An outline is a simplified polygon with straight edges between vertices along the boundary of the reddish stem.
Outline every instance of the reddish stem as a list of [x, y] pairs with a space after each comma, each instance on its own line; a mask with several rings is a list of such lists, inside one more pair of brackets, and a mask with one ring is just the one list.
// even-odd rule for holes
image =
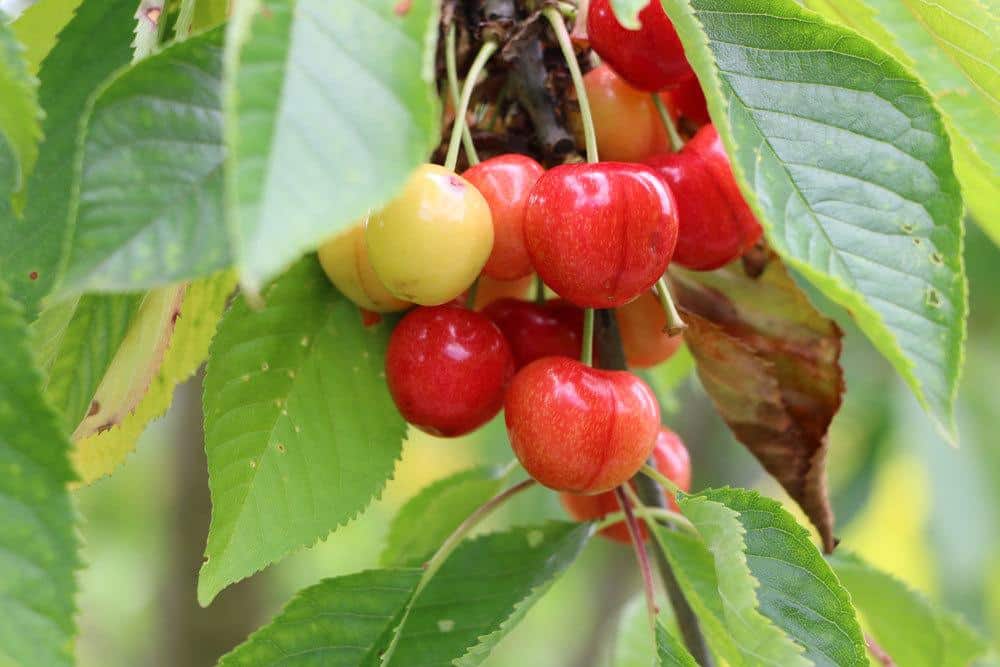
[[651, 567], [638, 521], [634, 514], [631, 503], [624, 492], [623, 487], [619, 486], [615, 490], [616, 497], [625, 515], [625, 521], [637, 558], [642, 576], [651, 629], [655, 638], [655, 625], [658, 612], [655, 599], [654, 584]]

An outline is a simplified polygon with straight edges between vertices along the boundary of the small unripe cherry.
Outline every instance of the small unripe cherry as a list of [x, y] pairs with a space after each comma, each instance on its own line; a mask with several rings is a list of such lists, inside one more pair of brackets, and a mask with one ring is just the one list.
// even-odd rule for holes
[[670, 149], [669, 139], [650, 95], [631, 86], [607, 65], [601, 65], [584, 75], [584, 84], [590, 104], [599, 154], [604, 161], [638, 162], [655, 154], [664, 152]]
[[645, 166], [626, 163], [603, 162], [594, 164], [565, 164], [548, 170], [539, 180], [532, 191], [525, 220], [525, 243], [537, 272], [546, 284], [561, 297], [580, 307], [610, 308], [623, 305], [651, 287], [663, 274], [670, 260], [677, 237], [676, 205], [669, 189], [655, 172]]
[[531, 189], [544, 171], [543, 167], [530, 157], [516, 154], [505, 154], [486, 160], [465, 171], [462, 176], [480, 191], [489, 205], [494, 228], [494, 239], [492, 251], [482, 271], [484, 275], [500, 280], [513, 280], [530, 275], [533, 270], [524, 242], [523, 225], [528, 197]]
[[684, 342], [681, 335], [671, 336], [666, 332], [667, 318], [664, 308], [651, 290], [629, 303], [614, 310], [627, 363], [630, 367], [643, 368], [654, 366], [670, 358]]
[[375, 312], [389, 312], [402, 310], [410, 306], [408, 302], [395, 298], [382, 284], [371, 265], [366, 247], [363, 223], [359, 223], [328, 240], [318, 250], [318, 257], [324, 271], [336, 288], [354, 303], [364, 309]]
[[500, 328], [511, 347], [517, 370], [538, 359], [550, 356], [562, 356], [576, 359], [580, 357], [582, 343], [583, 311], [561, 299], [548, 300], [544, 304], [512, 299], [499, 299], [481, 311]]
[[504, 402], [507, 430], [513, 450], [530, 476], [551, 489], [576, 493], [598, 493], [612, 489], [628, 480], [639, 470], [652, 451], [659, 428], [659, 408], [655, 396], [642, 380], [628, 372], [595, 369], [566, 357], [547, 357], [532, 362], [517, 373], [510, 385]]
[[479, 274], [491, 252], [493, 243], [493, 225], [488, 204], [476, 188], [460, 176], [441, 166], [425, 163], [413, 172], [400, 193], [381, 210], [371, 215], [366, 226], [366, 242], [372, 266], [386, 288], [397, 298], [423, 305], [439, 305], [450, 301], [467, 289]]
[[[689, 491], [691, 482], [691, 466], [688, 452], [678, 435], [666, 427], [662, 427], [657, 437], [653, 455], [656, 469], [684, 491]], [[560, 494], [560, 500], [569, 515], [579, 521], [598, 520], [609, 514], [619, 511], [620, 507], [614, 492], [607, 492], [596, 495], [582, 495], [567, 493]], [[623, 521], [612, 525], [601, 531], [601, 535], [615, 541], [626, 543], [631, 541], [627, 526]], [[648, 539], [648, 531], [641, 520], [639, 534], [643, 540]], [[674, 499], [668, 495], [668, 503], [676, 512], [678, 508]]]
[[670, 187], [676, 197], [680, 227], [673, 261], [692, 270], [710, 270], [718, 268], [738, 258], [760, 238], [763, 231], [743, 197], [735, 180], [729, 160], [714, 125], [706, 125], [677, 153], [657, 156], [646, 161]]
[[434, 435], [453, 437], [471, 432], [495, 416], [503, 404], [504, 391], [514, 372], [513, 358], [508, 344], [495, 324], [483, 315], [454, 304], [433, 307], [422, 307], [412, 310], [399, 322], [391, 335], [386, 354], [386, 377], [389, 390], [402, 416], [415, 427]]

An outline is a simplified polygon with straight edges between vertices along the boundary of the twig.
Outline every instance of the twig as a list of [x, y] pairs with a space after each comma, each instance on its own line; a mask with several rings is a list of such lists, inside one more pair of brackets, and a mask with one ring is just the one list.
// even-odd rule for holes
[[656, 621], [658, 610], [656, 605], [654, 584], [648, 556], [639, 524], [634, 515], [631, 503], [623, 492], [623, 487], [619, 486], [614, 491], [618, 502], [625, 516], [625, 521], [637, 559], [642, 577], [650, 627], [650, 638], [655, 650], [656, 636]]

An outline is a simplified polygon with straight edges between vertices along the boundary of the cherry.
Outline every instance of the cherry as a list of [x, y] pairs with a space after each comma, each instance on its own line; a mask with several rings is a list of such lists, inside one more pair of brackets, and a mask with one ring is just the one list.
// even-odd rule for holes
[[463, 173], [463, 177], [478, 189], [489, 204], [494, 227], [494, 242], [492, 251], [483, 269], [483, 274], [499, 280], [512, 280], [529, 275], [533, 271], [530, 259], [524, 245], [523, 224], [528, 196], [535, 183], [544, 172], [544, 168], [536, 161], [523, 155], [509, 154], [491, 158], [472, 167]]
[[438, 305], [450, 301], [467, 289], [479, 274], [491, 252], [493, 244], [493, 225], [488, 204], [476, 188], [460, 176], [440, 165], [426, 164], [417, 168], [408, 179], [401, 192], [380, 211], [370, 216], [366, 228], [366, 241], [372, 266], [384, 285], [395, 297], [423, 305]]
[[390, 312], [404, 309], [412, 304], [394, 297], [380, 281], [371, 265], [365, 241], [363, 224], [358, 224], [328, 240], [318, 249], [318, 257], [323, 269], [333, 284], [351, 301], [366, 310], [374, 312]]
[[669, 139], [650, 95], [632, 87], [607, 65], [601, 65], [584, 75], [584, 85], [588, 96], [595, 129], [599, 155], [605, 160], [629, 162], [638, 162], [654, 154], [668, 151], [670, 147]]
[[576, 359], [580, 357], [582, 341], [583, 311], [561, 299], [549, 300], [543, 304], [513, 299], [501, 299], [492, 303], [483, 310], [483, 314], [490, 318], [500, 329], [511, 346], [516, 368], [520, 369], [536, 359], [549, 356], [562, 356]]
[[482, 310], [491, 303], [503, 298], [523, 299], [528, 297], [535, 283], [534, 273], [516, 280], [506, 281], [497, 280], [482, 274], [479, 279], [474, 300], [473, 309]]
[[670, 89], [659, 93], [675, 121], [682, 117], [687, 119], [699, 126], [707, 124], [711, 122], [707, 106], [707, 102], [699, 81], [693, 77]]
[[555, 490], [579, 493], [598, 493], [612, 489], [632, 477], [652, 452], [659, 427], [659, 406], [650, 388], [639, 377], [624, 371], [597, 370], [567, 357], [546, 357], [533, 362], [519, 371], [509, 387], [505, 401], [505, 419], [512, 448], [527, 472], [540, 483]]
[[409, 423], [430, 434], [449, 437], [459, 436], [474, 430], [495, 416], [503, 404], [504, 391], [514, 372], [514, 363], [510, 348], [499, 329], [485, 315], [452, 304], [417, 308], [407, 314], [398, 324], [391, 335], [386, 355], [386, 374], [389, 390], [400, 412]]
[[670, 260], [677, 237], [676, 205], [669, 189], [650, 168], [634, 164], [605, 162], [594, 164], [568, 164], [555, 167], [541, 177], [530, 194], [525, 226], [525, 242], [533, 263], [544, 282], [563, 298], [580, 307], [608, 308], [623, 305], [653, 285], [663, 274]]
[[721, 267], [737, 258], [760, 238], [762, 230], [739, 190], [722, 143], [713, 125], [706, 125], [698, 131], [679, 153], [657, 156], [646, 161], [650, 166], [654, 167], [675, 194], [678, 204], [680, 227], [674, 258], [678, 264], [694, 270], [710, 270]]
[[615, 313], [628, 366], [639, 368], [647, 368], [661, 363], [671, 357], [684, 342], [681, 336], [671, 336], [666, 333], [667, 319], [665, 311], [652, 291], [641, 294], [636, 300], [616, 309]]
[[625, 79], [635, 87], [648, 92], [658, 91], [680, 83], [695, 75], [685, 57], [683, 46], [671, 22], [664, 11], [660, 0], [651, 0], [637, 16], [642, 26], [637, 30], [628, 30], [619, 23], [612, 9], [610, 0], [591, 0], [587, 17], [587, 31], [591, 47]]
[[[691, 470], [689, 454], [681, 439], [672, 430], [662, 426], [656, 440], [653, 455], [656, 469], [685, 491], [689, 491], [691, 482]], [[581, 495], [569, 493], [560, 493], [560, 499], [568, 514], [578, 521], [598, 520], [609, 514], [619, 511], [620, 507], [614, 492], [607, 492], [595, 495]], [[601, 535], [615, 541], [627, 543], [631, 541], [628, 529], [623, 521], [612, 525], [601, 531]], [[648, 537], [648, 532], [644, 524], [640, 521], [640, 535], [644, 541]], [[673, 497], [668, 497], [668, 502], [674, 510], [679, 510]]]

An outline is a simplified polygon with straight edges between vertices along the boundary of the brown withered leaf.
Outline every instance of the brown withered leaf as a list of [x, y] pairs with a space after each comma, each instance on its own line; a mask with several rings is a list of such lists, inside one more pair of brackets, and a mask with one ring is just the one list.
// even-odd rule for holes
[[735, 262], [713, 273], [670, 269], [675, 296], [689, 327], [684, 337], [696, 361], [701, 382], [735, 435], [796, 500], [819, 531], [826, 552], [834, 550], [833, 517], [827, 493], [825, 464], [828, 428], [841, 403], [845, 383], [839, 361], [842, 333], [837, 325], [814, 308], [774, 253], [758, 251], [751, 262]]

